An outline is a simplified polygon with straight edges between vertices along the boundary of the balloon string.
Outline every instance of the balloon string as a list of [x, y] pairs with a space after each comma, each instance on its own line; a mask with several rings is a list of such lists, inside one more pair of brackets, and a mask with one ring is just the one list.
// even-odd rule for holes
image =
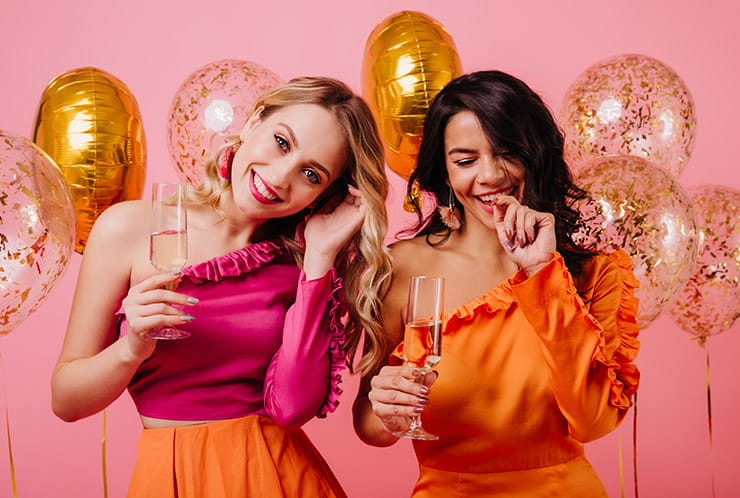
[[1, 352], [0, 355], [0, 372], [3, 380], [2, 385], [3, 395], [5, 402], [5, 415], [8, 449], [10, 473], [13, 491], [13, 497], [17, 498], [17, 487], [16, 478], [13, 455], [12, 451], [10, 423], [8, 405], [7, 392], [5, 382], [5, 374], [4, 361]]
[[624, 473], [623, 464], [622, 441], [622, 433], [620, 430], [618, 441], [618, 449], [619, 469], [620, 491], [620, 497], [625, 498], [625, 488]]
[[707, 388], [707, 402], [708, 424], [708, 428], [710, 448], [711, 481], [712, 487], [712, 496], [715, 497], [715, 461], [713, 447], [712, 415], [711, 410], [711, 389], [710, 366], [710, 357], [708, 348], [706, 346], [707, 337], [700, 337], [699, 344], [706, 350], [706, 366]]
[[102, 456], [102, 471], [103, 493], [104, 498], [108, 498], [107, 466], [106, 461], [106, 445], [107, 423], [107, 411], [105, 408], [103, 412], [102, 443], [101, 442]]
[[637, 438], [638, 416], [638, 406], [637, 393], [634, 394], [633, 411], [633, 466], [634, 488], [634, 497], [639, 498], [638, 481], [638, 474], [637, 451]]

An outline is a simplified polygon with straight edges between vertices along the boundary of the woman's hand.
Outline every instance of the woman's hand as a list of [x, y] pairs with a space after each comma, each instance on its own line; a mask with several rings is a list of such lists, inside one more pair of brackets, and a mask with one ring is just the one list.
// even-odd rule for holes
[[437, 372], [428, 372], [424, 377], [422, 382], [415, 382], [423, 375], [418, 369], [408, 366], [384, 366], [379, 373], [371, 379], [371, 389], [368, 396], [373, 412], [381, 421], [388, 432], [395, 432], [408, 429], [412, 417], [420, 414], [429, 402], [430, 387], [437, 379]]
[[145, 358], [151, 355], [156, 344], [156, 340], [149, 338], [147, 332], [168, 326], [175, 326], [194, 320], [193, 316], [172, 305], [191, 306], [197, 303], [197, 299], [166, 289], [167, 284], [175, 284], [180, 276], [175, 274], [163, 272], [152, 276], [131, 287], [122, 304], [126, 315], [129, 338], [128, 342], [133, 358]]
[[306, 246], [304, 264], [304, 270], [308, 276], [309, 271], [305, 268], [309, 266], [309, 262], [315, 261], [323, 267], [327, 267], [322, 271], [318, 270], [316, 277], [321, 276], [332, 266], [337, 255], [359, 229], [364, 219], [366, 205], [359, 190], [350, 186], [348, 192], [342, 201], [334, 207], [329, 206], [329, 210], [312, 214], [305, 225], [304, 235]]
[[514, 262], [529, 276], [533, 274], [553, 258], [553, 253], [556, 249], [555, 218], [551, 213], [539, 212], [520, 204], [518, 200], [510, 196], [499, 196], [494, 201], [494, 221], [500, 242]]

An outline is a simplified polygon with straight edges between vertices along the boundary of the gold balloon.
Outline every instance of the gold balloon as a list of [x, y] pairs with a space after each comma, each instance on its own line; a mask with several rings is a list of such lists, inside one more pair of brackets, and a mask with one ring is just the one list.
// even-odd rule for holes
[[386, 151], [386, 160], [390, 168], [402, 177], [408, 179], [414, 168], [423, 130], [424, 117], [435, 95], [449, 82], [462, 73], [462, 66], [452, 37], [440, 23], [425, 14], [411, 11], [402, 11], [388, 17], [379, 23], [368, 37], [365, 49], [362, 72], [363, 94], [375, 116]]
[[90, 66], [63, 73], [50, 82], [42, 94], [36, 117], [33, 139], [58, 165], [72, 192], [77, 218], [77, 236], [75, 250], [82, 253], [91, 229], [96, 219], [106, 208], [120, 201], [141, 198], [145, 176], [145, 141], [141, 117], [135, 97], [125, 84], [107, 72]]

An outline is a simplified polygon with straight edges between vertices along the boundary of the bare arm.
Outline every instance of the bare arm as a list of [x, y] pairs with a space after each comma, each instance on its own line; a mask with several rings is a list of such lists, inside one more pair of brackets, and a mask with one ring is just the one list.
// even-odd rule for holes
[[[175, 275], [159, 274], [144, 281], [130, 290], [130, 277], [136, 252], [142, 250], [141, 233], [147, 230], [147, 209], [142, 201], [115, 205], [101, 215], [90, 235], [81, 266], [63, 347], [52, 375], [52, 407], [55, 414], [64, 420], [71, 421], [89, 416], [103, 409], [121, 395], [138, 367], [153, 352], [156, 342], [143, 336], [147, 329], [164, 325], [182, 323], [183, 313], [168, 304], [187, 304], [187, 297], [158, 288], [166, 282], [175, 279]], [[115, 314], [122, 299], [128, 293], [126, 309], [129, 320], [129, 334], [116, 339], [118, 333]]]
[[[367, 375], [362, 378], [353, 407], [353, 420], [355, 432], [365, 443], [375, 446], [388, 446], [393, 444], [399, 439], [391, 433], [409, 428], [411, 418], [422, 411], [424, 406], [428, 403], [429, 386], [436, 380], [436, 374], [428, 373], [423, 386], [413, 381], [421, 374], [418, 370], [407, 366], [391, 366], [385, 365], [379, 371]], [[385, 358], [402, 341], [404, 332], [403, 313], [407, 296], [407, 288], [408, 276], [401, 269], [405, 267], [403, 254], [399, 254], [399, 250], [394, 250], [394, 272], [391, 286], [383, 301], [382, 310], [384, 331], [387, 341], [388, 350], [384, 352]]]

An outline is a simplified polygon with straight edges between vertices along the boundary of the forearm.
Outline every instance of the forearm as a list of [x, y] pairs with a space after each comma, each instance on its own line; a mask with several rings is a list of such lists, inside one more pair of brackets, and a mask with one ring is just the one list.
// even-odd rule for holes
[[357, 398], [353, 405], [353, 423], [355, 432], [362, 441], [369, 445], [381, 447], [386, 447], [394, 444], [400, 439], [391, 433], [374, 413], [369, 399], [366, 394]]
[[52, 377], [52, 409], [59, 418], [69, 422], [90, 416], [104, 409], [119, 397], [126, 388], [144, 358], [135, 358], [128, 345], [128, 336], [124, 336], [94, 356], [66, 361], [60, 358]]

